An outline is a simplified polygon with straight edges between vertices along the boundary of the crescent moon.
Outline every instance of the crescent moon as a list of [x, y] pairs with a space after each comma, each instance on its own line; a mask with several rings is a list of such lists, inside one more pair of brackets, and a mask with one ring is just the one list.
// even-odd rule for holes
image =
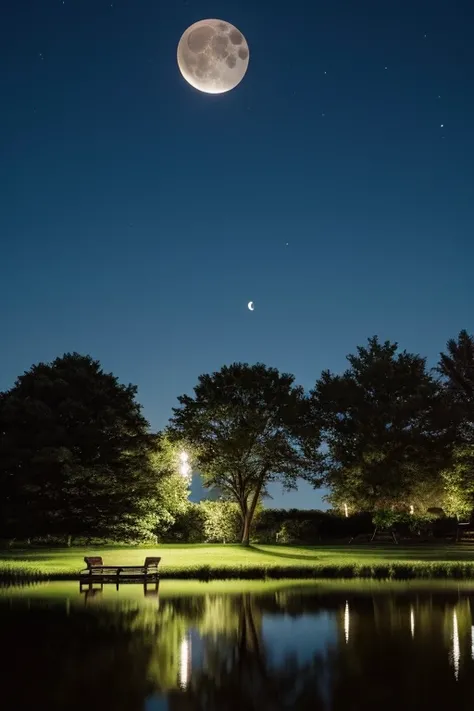
[[248, 304], [248, 308], [250, 311], [254, 311], [254, 305], [253, 301], [250, 301]]
[[197, 22], [190, 26], [183, 34], [179, 42], [177, 52], [177, 60], [180, 71], [185, 80], [196, 89], [204, 93], [217, 94], [226, 92], [236, 87], [242, 80], [247, 70], [249, 61], [249, 48], [244, 36], [236, 27], [226, 21], [215, 19], [206, 19]]

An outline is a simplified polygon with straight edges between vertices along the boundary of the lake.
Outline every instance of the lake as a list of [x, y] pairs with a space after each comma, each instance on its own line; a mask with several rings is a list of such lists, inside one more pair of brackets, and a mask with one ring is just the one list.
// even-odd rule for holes
[[281, 711], [286, 710], [367, 711], [473, 710], [474, 706], [474, 583], [414, 583], [362, 581], [282, 582], [264, 583], [245, 581], [207, 583], [163, 581], [158, 585], [121, 585], [118, 591], [113, 585], [80, 588], [79, 583], [52, 583], [0, 589], [0, 626], [3, 651], [0, 675], [2, 708], [59, 711], [80, 709], [126, 711]]

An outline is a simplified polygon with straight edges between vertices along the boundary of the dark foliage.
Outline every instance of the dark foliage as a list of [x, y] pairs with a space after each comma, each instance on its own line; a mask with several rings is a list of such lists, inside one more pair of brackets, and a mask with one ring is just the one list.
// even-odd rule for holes
[[11, 390], [2, 394], [0, 402], [0, 483], [2, 494], [0, 506], [1, 536], [5, 538], [26, 538], [45, 535], [72, 537], [81, 535], [110, 536], [123, 540], [136, 531], [143, 513], [143, 504], [152, 489], [149, 465], [149, 445], [148, 425], [135, 398], [137, 388], [120, 384], [115, 376], [105, 373], [98, 362], [89, 357], [74, 353], [65, 355], [50, 364], [39, 363], [19, 377]]
[[438, 371], [443, 377], [449, 404], [451, 412], [456, 422], [459, 438], [463, 443], [474, 444], [474, 337], [468, 334], [466, 330], [462, 330], [457, 339], [450, 339], [447, 343], [447, 353], [441, 353]]
[[312, 544], [340, 540], [347, 540], [359, 534], [370, 534], [373, 530], [372, 516], [368, 513], [357, 514], [346, 517], [330, 511], [291, 509], [293, 510], [275, 509], [263, 509], [256, 518], [253, 538], [256, 542], [265, 543], [291, 543]]
[[326, 482], [332, 491], [331, 499], [336, 506], [341, 506], [344, 501], [356, 510], [375, 510], [379, 508], [407, 507], [421, 484], [437, 484], [440, 469], [448, 464], [454, 440], [454, 433], [442, 390], [426, 368], [425, 358], [399, 350], [396, 343], [381, 343], [375, 337], [369, 339], [367, 347], [358, 347], [356, 355], [348, 355], [350, 367], [343, 375], [334, 375], [328, 371], [324, 371], [313, 392], [313, 403], [322, 426], [323, 436], [328, 448], [326, 458]]

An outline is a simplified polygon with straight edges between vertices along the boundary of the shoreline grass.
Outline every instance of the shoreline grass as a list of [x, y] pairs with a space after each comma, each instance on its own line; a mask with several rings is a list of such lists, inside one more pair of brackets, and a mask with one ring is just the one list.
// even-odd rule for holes
[[161, 555], [160, 577], [164, 579], [209, 581], [216, 580], [336, 579], [349, 579], [353, 578], [406, 580], [415, 579], [474, 579], [474, 544], [428, 544], [421, 546], [370, 545], [358, 546], [283, 546], [257, 545], [246, 547], [235, 545], [168, 545], [156, 547], [116, 546], [65, 548], [45, 548], [11, 549], [0, 551], [0, 582], [5, 584], [61, 580], [78, 580], [80, 570], [84, 569], [84, 555], [101, 555], [106, 563], [113, 565], [141, 563], [147, 555]]

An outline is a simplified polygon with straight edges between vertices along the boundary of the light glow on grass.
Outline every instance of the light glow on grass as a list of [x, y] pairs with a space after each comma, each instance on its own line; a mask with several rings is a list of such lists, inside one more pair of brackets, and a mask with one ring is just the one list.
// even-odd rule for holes
[[13, 548], [0, 550], [0, 577], [5, 581], [17, 579], [32, 580], [40, 577], [77, 579], [80, 570], [84, 567], [83, 556], [102, 556], [105, 565], [142, 565], [146, 556], [162, 556], [160, 571], [162, 578], [214, 579], [237, 578], [355, 578], [399, 579], [420, 578], [457, 579], [472, 580], [474, 576], [474, 545], [468, 543], [458, 546], [454, 544], [398, 545], [323, 545], [317, 546], [253, 545], [246, 547], [235, 544], [164, 544], [140, 547], [123, 545], [96, 545], [65, 548], [45, 547]]

